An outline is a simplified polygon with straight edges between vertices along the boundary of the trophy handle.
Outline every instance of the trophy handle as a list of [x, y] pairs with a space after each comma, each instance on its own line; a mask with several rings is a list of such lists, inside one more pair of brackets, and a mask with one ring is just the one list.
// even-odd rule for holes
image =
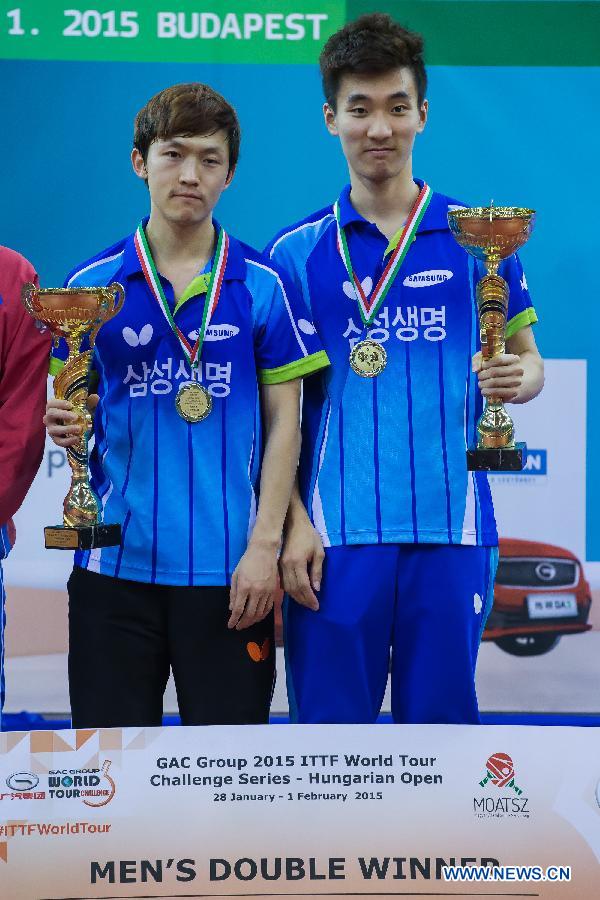
[[122, 285], [116, 281], [106, 287], [102, 288], [102, 304], [101, 308], [103, 313], [101, 319], [97, 321], [89, 336], [89, 343], [90, 349], [94, 347], [96, 338], [101, 326], [120, 311], [124, 303], [125, 297], [125, 291]]
[[107, 287], [107, 291], [112, 295], [113, 303], [113, 308], [111, 312], [111, 317], [117, 314], [122, 308], [125, 298], [125, 292], [123, 286], [117, 282], [113, 282]]
[[35, 318], [37, 317], [35, 307], [35, 298], [37, 291], [36, 285], [30, 282], [23, 285], [21, 291], [21, 300], [28, 313]]

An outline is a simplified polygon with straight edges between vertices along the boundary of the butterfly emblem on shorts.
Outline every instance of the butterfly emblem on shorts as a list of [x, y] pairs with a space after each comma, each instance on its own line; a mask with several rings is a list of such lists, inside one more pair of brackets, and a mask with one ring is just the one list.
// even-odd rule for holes
[[264, 661], [269, 658], [271, 647], [271, 643], [269, 638], [266, 638], [262, 644], [262, 645], [252, 641], [247, 643], [246, 647], [248, 654], [253, 661], [257, 663]]
[[[343, 282], [343, 291], [347, 297], [354, 300], [358, 299], [356, 289], [354, 285], [349, 281], [347, 280]], [[361, 283], [363, 291], [366, 297], [368, 297], [372, 290], [373, 286], [373, 281], [370, 276], [366, 276], [364, 280]]]
[[149, 323], [141, 328], [139, 334], [133, 329], [127, 326], [123, 328], [122, 332], [125, 342], [131, 347], [146, 346], [152, 338], [153, 334], [153, 326]]

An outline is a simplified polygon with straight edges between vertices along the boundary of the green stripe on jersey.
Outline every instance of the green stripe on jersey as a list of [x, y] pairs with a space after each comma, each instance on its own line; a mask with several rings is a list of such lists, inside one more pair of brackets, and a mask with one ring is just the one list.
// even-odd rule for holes
[[[384, 258], [390, 254], [397, 246], [402, 236], [404, 224], [393, 236], [390, 240], [385, 250], [384, 254]], [[413, 243], [417, 238], [416, 233], [413, 239]]]
[[533, 307], [529, 307], [519, 313], [507, 322], [505, 337], [506, 341], [524, 327], [535, 324], [538, 320], [537, 315]]
[[207, 291], [210, 282], [211, 272], [206, 272], [195, 277], [187, 286], [177, 301], [172, 314], [176, 314], [186, 301], [195, 296], [199, 296]]
[[57, 376], [63, 368], [65, 364], [65, 362], [53, 356], [50, 356], [48, 373], [52, 376]]
[[259, 381], [263, 384], [274, 384], [281, 383], [311, 374], [325, 368], [331, 364], [325, 351], [322, 350], [286, 365], [271, 369], [265, 369], [259, 370]]

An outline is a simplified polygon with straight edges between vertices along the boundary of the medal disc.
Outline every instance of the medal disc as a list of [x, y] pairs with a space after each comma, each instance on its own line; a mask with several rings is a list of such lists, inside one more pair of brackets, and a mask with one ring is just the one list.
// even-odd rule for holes
[[385, 369], [387, 362], [387, 354], [383, 346], [379, 343], [371, 339], [367, 339], [357, 343], [352, 350], [350, 357], [350, 364], [354, 372], [360, 376], [368, 378], [377, 376]]
[[182, 418], [189, 423], [196, 423], [205, 419], [210, 413], [212, 409], [212, 398], [208, 391], [202, 385], [195, 383], [188, 383], [181, 386], [178, 391], [175, 403], [177, 411]]

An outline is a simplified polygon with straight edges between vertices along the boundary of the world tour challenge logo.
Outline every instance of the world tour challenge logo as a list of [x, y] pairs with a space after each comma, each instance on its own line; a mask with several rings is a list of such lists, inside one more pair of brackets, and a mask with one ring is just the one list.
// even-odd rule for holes
[[47, 798], [54, 800], [80, 800], [89, 807], [101, 807], [111, 802], [116, 792], [116, 784], [109, 772], [111, 761], [105, 759], [101, 769], [64, 769], [50, 770], [46, 784], [41, 784], [39, 775], [29, 772], [12, 773], [6, 780], [6, 785], [11, 789], [10, 793], [0, 792], [0, 800], [43, 800]]
[[64, 800], [79, 799], [86, 805], [90, 807], [102, 807], [111, 802], [116, 792], [116, 784], [109, 772], [111, 761], [106, 759], [102, 765], [102, 769], [90, 769], [56, 770], [50, 771], [48, 792], [51, 799]]
[[486, 762], [484, 777], [479, 781], [479, 786], [484, 789], [490, 784], [500, 791], [507, 791], [500, 794], [486, 792], [483, 796], [474, 797], [474, 812], [477, 817], [519, 817], [529, 818], [529, 799], [523, 796], [523, 789], [515, 782], [515, 767], [512, 759], [507, 753], [498, 752], [491, 755]]
[[[26, 771], [13, 773], [5, 780], [7, 785], [11, 790], [10, 794], [0, 791], [0, 802], [6, 799], [19, 800], [81, 801], [89, 808], [99, 808], [107, 806], [115, 796], [117, 788], [114, 780], [109, 773], [111, 760], [103, 760], [102, 768], [78, 769], [58, 769], [48, 771], [47, 783], [43, 783], [38, 774]], [[56, 836], [107, 833], [110, 829], [110, 824], [80, 822], [70, 823], [52, 821], [40, 823], [26, 820], [0, 823], [0, 862], [8, 863], [8, 838], [48, 835]], [[43, 806], [36, 809], [36, 814], [40, 809], [44, 815], [49, 813]], [[45, 790], [36, 790], [43, 786]]]

